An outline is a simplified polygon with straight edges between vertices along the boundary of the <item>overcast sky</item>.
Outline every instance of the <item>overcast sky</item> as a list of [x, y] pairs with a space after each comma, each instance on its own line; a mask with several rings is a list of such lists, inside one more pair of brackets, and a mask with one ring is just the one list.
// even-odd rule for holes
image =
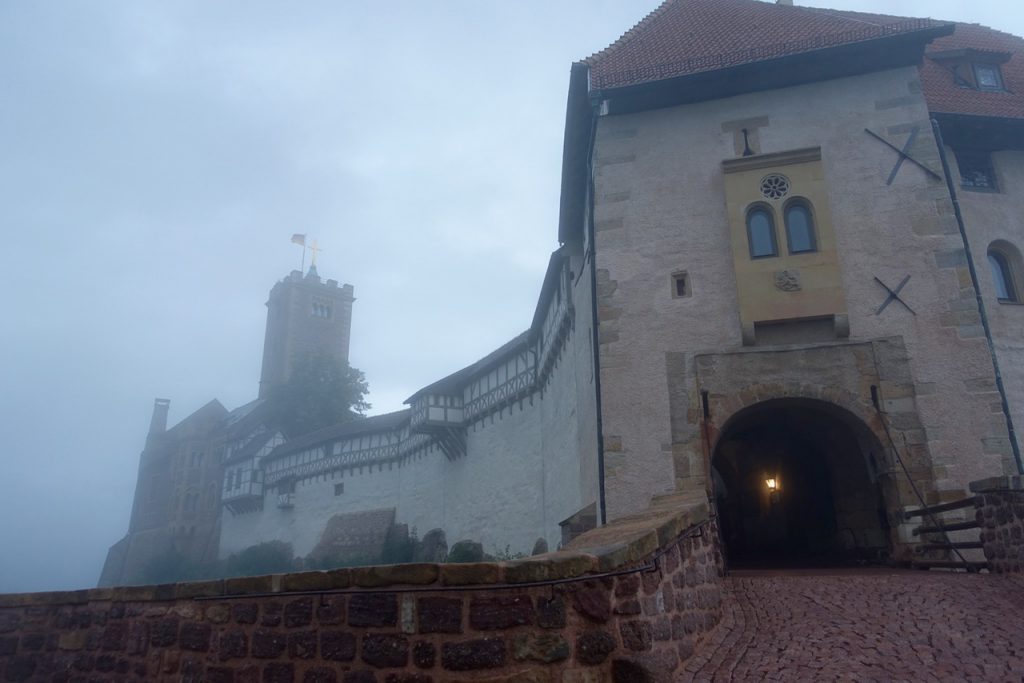
[[[268, 290], [300, 262], [300, 249], [288, 241], [298, 231], [320, 241], [319, 273], [356, 287], [350, 362], [367, 374], [374, 413], [396, 410], [414, 390], [481, 357], [528, 326], [556, 231], [564, 107], [571, 63], [606, 46], [658, 4], [653, 0], [304, 2], [103, 0], [94, 2], [0, 1], [0, 281], [6, 294], [0, 329], [0, 475], [0, 592], [80, 588], [95, 585], [107, 548], [126, 532], [138, 461], [155, 396], [170, 398], [172, 425], [214, 397], [232, 409], [256, 396]], [[956, 2], [830, 0], [832, 7], [978, 22], [1024, 36], [1024, 11], [995, 0]]]

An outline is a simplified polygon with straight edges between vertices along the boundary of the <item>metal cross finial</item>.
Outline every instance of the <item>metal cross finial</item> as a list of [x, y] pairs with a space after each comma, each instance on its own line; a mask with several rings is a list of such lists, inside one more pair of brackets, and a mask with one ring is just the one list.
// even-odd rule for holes
[[318, 242], [315, 238], [312, 244], [309, 248], [312, 253], [311, 262], [311, 266], [315, 268], [317, 259], [317, 253], [322, 250], [318, 246]]

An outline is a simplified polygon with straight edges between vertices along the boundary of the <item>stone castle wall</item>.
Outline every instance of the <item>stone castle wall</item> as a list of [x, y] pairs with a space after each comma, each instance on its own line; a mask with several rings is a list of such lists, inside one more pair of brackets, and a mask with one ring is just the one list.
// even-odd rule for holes
[[991, 478], [971, 483], [971, 490], [980, 496], [975, 515], [980, 527], [984, 553], [991, 572], [1024, 574], [1024, 475]]
[[715, 524], [702, 501], [677, 495], [661, 498], [645, 513], [593, 531], [577, 539], [572, 550], [514, 562], [459, 565], [410, 564], [234, 579], [201, 583], [0, 596], [0, 676], [7, 681], [47, 680], [146, 681], [150, 680], [386, 683], [423, 683], [436, 680], [571, 683], [606, 681], [668, 680], [720, 618], [722, 561]]
[[[864, 132], [869, 129], [900, 147], [916, 127], [915, 159], [941, 171], [916, 68], [908, 67], [699, 103], [600, 118], [594, 150], [596, 257], [600, 327], [602, 406], [610, 518], [642, 508], [650, 495], [673, 488], [703, 488], [707, 483], [706, 459], [700, 439], [700, 389], [696, 355], [741, 349], [743, 342], [722, 162], [742, 155], [737, 136], [746, 127], [757, 154], [819, 147], [852, 342], [899, 338], [906, 349], [906, 391], [882, 396], [913, 405], [912, 423], [923, 439], [915, 445], [935, 490], [945, 497], [961, 496], [970, 481], [1002, 472], [1007, 433], [1003, 418], [991, 399], [993, 374], [984, 336], [976, 321], [975, 294], [965, 270], [964, 254], [945, 184], [904, 163], [890, 186], [886, 181], [899, 155]], [[914, 313], [895, 302], [876, 314], [888, 294], [875, 278], [894, 288], [907, 276], [911, 277], [901, 294]], [[791, 367], [788, 381], [824, 385], [806, 368]], [[689, 295], [673, 296], [672, 274], [687, 272]], [[869, 381], [835, 387], [866, 400]]]
[[[982, 293], [1015, 429], [1019, 440], [1024, 424], [1024, 346], [1019, 342], [1024, 336], [1024, 306], [1019, 302], [999, 302], [995, 291], [987, 252], [990, 245], [997, 241], [1009, 242], [1018, 252], [1024, 249], [1024, 191], [1024, 151], [1002, 150], [991, 155], [1000, 192], [971, 192], [959, 187], [957, 191], [980, 288]], [[1004, 440], [987, 442], [986, 450], [1001, 454], [1004, 461], [1004, 473], [1009, 474], [1017, 471], [1009, 444]], [[1017, 289], [1023, 288], [1024, 262], [1012, 263]], [[985, 388], [984, 398], [997, 405], [1000, 399], [994, 383]], [[946, 149], [947, 157], [956, 179], [956, 155], [952, 149]], [[980, 323], [976, 310], [964, 313], [976, 324]]]

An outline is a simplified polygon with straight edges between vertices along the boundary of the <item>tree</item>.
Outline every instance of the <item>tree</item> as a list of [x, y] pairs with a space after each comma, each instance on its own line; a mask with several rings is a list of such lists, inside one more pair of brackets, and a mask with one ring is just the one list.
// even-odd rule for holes
[[359, 418], [370, 406], [364, 399], [369, 388], [362, 372], [325, 354], [307, 354], [294, 364], [288, 381], [272, 388], [268, 396], [268, 403], [273, 417], [291, 438], [334, 424]]

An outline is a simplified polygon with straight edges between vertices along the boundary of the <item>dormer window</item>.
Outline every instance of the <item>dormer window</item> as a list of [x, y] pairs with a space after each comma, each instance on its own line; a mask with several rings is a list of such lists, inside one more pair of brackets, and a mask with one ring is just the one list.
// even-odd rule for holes
[[973, 66], [977, 88], [984, 91], [1003, 91], [1004, 89], [999, 66], [995, 64], [980, 64], [976, 63]]
[[961, 87], [990, 92], [1005, 92], [1000, 66], [1011, 59], [1012, 53], [990, 50], [982, 50], [971, 48], [964, 48], [925, 53], [927, 57], [949, 70], [955, 84]]

